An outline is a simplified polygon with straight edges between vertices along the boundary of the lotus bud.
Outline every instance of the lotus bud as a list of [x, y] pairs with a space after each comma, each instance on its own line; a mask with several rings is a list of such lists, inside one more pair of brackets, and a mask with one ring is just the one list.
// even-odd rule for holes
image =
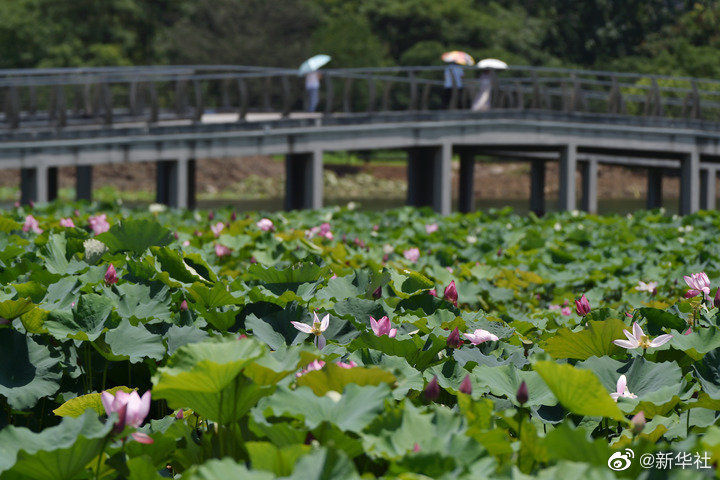
[[236, 222], [237, 216], [237, 215], [235, 211], [233, 211], [231, 215], [230, 220], [234, 222], [235, 220]]
[[83, 242], [83, 246], [85, 250], [85, 260], [88, 264], [93, 265], [99, 262], [99, 261], [108, 249], [106, 245], [102, 242], [98, 240], [94, 239], [88, 239]]
[[415, 441], [413, 448], [413, 452], [416, 453], [421, 451], [419, 444], [416, 442]]
[[591, 312], [591, 308], [589, 302], [583, 293], [579, 300], [575, 300], [577, 315], [584, 316]]
[[716, 308], [720, 308], [720, 288], [718, 288], [715, 295], [713, 302], [713, 304]]
[[448, 335], [447, 340], [447, 346], [450, 348], [459, 348], [462, 346], [462, 342], [460, 338], [460, 335], [459, 330], [457, 327]]
[[177, 232], [174, 232], [173, 235], [176, 241], [177, 240], [179, 239], [179, 236]]
[[454, 305], [457, 306], [458, 297], [458, 293], [455, 284], [454, 280], [444, 289], [444, 298], [450, 302]]
[[437, 293], [435, 288], [428, 290], [428, 294], [432, 295], [433, 296], [437, 296]]
[[516, 396], [516, 398], [518, 402], [522, 406], [528, 401], [529, 397], [527, 384], [523, 380], [519, 387]]
[[381, 298], [382, 294], [382, 286], [378, 286], [373, 292], [372, 295], [373, 299], [377, 300], [377, 299]]
[[631, 420], [632, 424], [632, 430], [635, 435], [640, 434], [643, 430], [646, 424], [646, 419], [643, 411], [639, 411], [635, 416], [633, 416]]
[[106, 284], [110, 285], [114, 284], [118, 282], [118, 278], [114, 267], [111, 263], [107, 269], [104, 278]]
[[469, 375], [466, 375], [460, 386], [459, 391], [462, 393], [469, 395], [472, 393], [472, 384]]
[[437, 376], [434, 376], [432, 380], [428, 383], [424, 390], [424, 395], [427, 400], [432, 401], [436, 400], [439, 396], [440, 392], [440, 388], [438, 383]]
[[183, 419], [184, 417], [184, 413], [182, 409], [181, 409], [176, 412], [175, 417], [177, 419]]
[[215, 216], [213, 211], [210, 211], [208, 214], [208, 220], [210, 221], [214, 220], [214, 218]]
[[180, 305], [180, 310], [183, 311], [188, 311], [188, 304], [186, 300], [183, 300]]

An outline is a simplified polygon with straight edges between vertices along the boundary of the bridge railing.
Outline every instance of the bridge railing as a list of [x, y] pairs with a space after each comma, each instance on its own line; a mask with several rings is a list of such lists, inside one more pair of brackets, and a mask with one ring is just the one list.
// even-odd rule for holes
[[[244, 66], [149, 66], [63, 69], [0, 70], [0, 100], [2, 104], [0, 129], [64, 128], [75, 126], [110, 125], [115, 123], [202, 122], [206, 113], [234, 113], [227, 121], [245, 122], [255, 113], [267, 112], [284, 117], [305, 110], [304, 80], [295, 70]], [[626, 73], [534, 67], [511, 67], [507, 70], [484, 73], [472, 68], [465, 69], [462, 89], [459, 84], [445, 90], [443, 66], [337, 69], [324, 70], [318, 111], [327, 115], [434, 110], [444, 109], [471, 110], [477, 97], [486, 89], [490, 97], [489, 108], [496, 109], [581, 112], [603, 115], [623, 115], [720, 121], [720, 82], [715, 80]]]

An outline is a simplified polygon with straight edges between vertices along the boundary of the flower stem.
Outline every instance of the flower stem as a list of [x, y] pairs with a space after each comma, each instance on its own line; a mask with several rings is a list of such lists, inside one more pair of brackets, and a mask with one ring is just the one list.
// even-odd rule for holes
[[108, 439], [111, 434], [109, 434], [105, 436], [105, 437], [101, 451], [99, 455], [95, 473], [95, 480], [98, 480], [99, 476], [100, 468], [102, 463], [102, 459], [104, 455]]

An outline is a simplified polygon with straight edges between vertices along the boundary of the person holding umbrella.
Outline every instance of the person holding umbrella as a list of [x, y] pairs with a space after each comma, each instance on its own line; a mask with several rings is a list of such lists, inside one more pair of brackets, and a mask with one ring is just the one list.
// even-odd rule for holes
[[319, 102], [319, 96], [320, 82], [322, 75], [318, 70], [330, 61], [331, 57], [327, 55], [322, 54], [313, 56], [304, 62], [299, 69], [299, 74], [305, 76], [306, 106], [308, 112], [315, 112]]
[[470, 110], [477, 111], [486, 111], [490, 109], [492, 105], [492, 88], [494, 75], [496, 70], [504, 70], [509, 67], [506, 63], [497, 59], [490, 58], [481, 60], [477, 63], [477, 67], [481, 72], [478, 83], [478, 88]]
[[463, 89], [463, 79], [464, 71], [462, 66], [472, 66], [474, 62], [473, 58], [465, 52], [459, 51], [450, 51], [443, 54], [441, 58], [447, 65], [444, 71], [443, 105], [447, 108], [453, 108], [453, 91], [456, 91], [458, 96], [461, 96]]

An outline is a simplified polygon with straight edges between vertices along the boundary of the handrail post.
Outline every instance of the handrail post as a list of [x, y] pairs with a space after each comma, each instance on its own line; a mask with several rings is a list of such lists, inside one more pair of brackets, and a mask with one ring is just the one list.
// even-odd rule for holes
[[418, 91], [418, 87], [416, 77], [413, 71], [408, 72], [408, 76], [410, 87], [410, 100], [408, 106], [408, 110], [413, 111], [417, 109]]
[[149, 84], [150, 112], [149, 123], [153, 124], [158, 122], [159, 118], [159, 105], [157, 92], [157, 88], [155, 82], [151, 80]]
[[199, 79], [193, 80], [194, 100], [195, 100], [194, 104], [193, 121], [196, 122], [201, 122], [204, 111], [204, 101], [202, 89], [202, 85]]
[[5, 112], [6, 118], [9, 128], [16, 129], [20, 126], [20, 102], [17, 87], [13, 86], [7, 87], [6, 96], [6, 105]]
[[248, 110], [248, 90], [247, 85], [244, 79], [240, 77], [237, 78], [238, 94], [238, 120], [243, 122], [246, 118]]
[[282, 91], [283, 95], [283, 100], [282, 117], [285, 118], [289, 117], [292, 108], [292, 104], [291, 91], [289, 80], [287, 75], [282, 75], [281, 78]]
[[382, 111], [386, 112], [390, 110], [390, 95], [393, 82], [389, 80], [384, 82], [382, 105]]
[[352, 112], [352, 102], [351, 98], [353, 78], [349, 76], [345, 78], [343, 92], [343, 112], [348, 113]]
[[374, 111], [376, 100], [376, 87], [374, 78], [371, 76], [367, 78], [368, 88], [368, 101], [366, 109], [367, 112], [370, 113]]
[[324, 76], [326, 89], [325, 96], [325, 115], [329, 115], [332, 113], [333, 109], [334, 94], [333, 89], [332, 75], [328, 73]]
[[109, 85], [106, 81], [101, 84], [101, 97], [103, 112], [103, 120], [105, 125], [111, 125], [113, 122], [113, 104], [112, 93]]
[[263, 111], [268, 112], [272, 111], [271, 91], [272, 87], [272, 77], [266, 76], [264, 79], [264, 85], [262, 99], [263, 97]]

